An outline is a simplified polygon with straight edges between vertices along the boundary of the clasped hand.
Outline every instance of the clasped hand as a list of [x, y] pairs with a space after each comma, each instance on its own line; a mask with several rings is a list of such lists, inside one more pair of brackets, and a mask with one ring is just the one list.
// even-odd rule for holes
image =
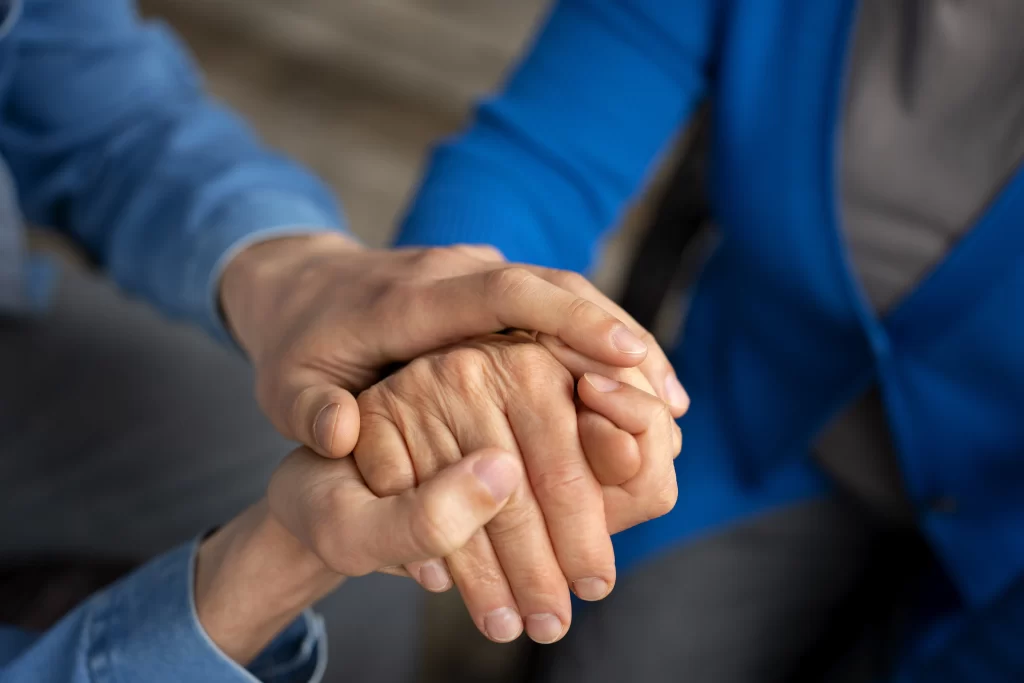
[[[668, 511], [677, 496], [672, 461], [682, 441], [673, 419], [684, 413], [689, 402], [665, 355], [648, 333], [579, 274], [508, 263], [490, 247], [466, 246], [420, 250], [367, 251], [343, 235], [329, 234], [276, 240], [245, 249], [226, 266], [220, 289], [225, 321], [255, 366], [257, 397], [278, 430], [308, 446], [290, 455], [274, 478], [269, 497], [272, 512], [334, 572], [353, 576], [401, 563], [427, 589], [459, 588], [479, 629], [494, 640], [506, 642], [525, 630], [534, 639], [546, 643], [562, 637], [570, 622], [569, 589], [584, 599], [601, 599], [615, 584], [611, 534]], [[484, 448], [499, 448], [520, 463], [525, 480], [506, 470], [491, 483], [515, 481], [507, 504], [501, 495], [478, 501], [479, 483], [489, 480], [452, 464]], [[479, 337], [509, 327], [539, 331], [533, 336]], [[403, 369], [379, 382], [382, 366], [409, 361]], [[463, 538], [475, 519], [487, 529]], [[479, 463], [507, 462], [488, 456]]]
[[[353, 456], [364, 481], [376, 496], [399, 500], [470, 454], [496, 448], [521, 460], [527, 479], [516, 483], [507, 503], [485, 528], [466, 539], [466, 526], [454, 517], [459, 513], [443, 499], [419, 497], [424, 504], [415, 515], [401, 516], [415, 529], [372, 529], [381, 548], [389, 538], [411, 538], [416, 551], [405, 557], [434, 558], [407, 564], [406, 571], [429, 590], [446, 590], [454, 581], [480, 631], [499, 643], [517, 638], [524, 629], [535, 642], [553, 642], [563, 635], [571, 623], [570, 588], [586, 601], [604, 598], [615, 584], [615, 567], [610, 535], [671, 510], [677, 494], [672, 460], [680, 451], [681, 435], [666, 404], [654, 395], [641, 372], [600, 366], [544, 334], [536, 339], [493, 335], [422, 356], [358, 396], [361, 431]], [[364, 554], [369, 528], [350, 523], [352, 460], [328, 460], [304, 451], [290, 455], [275, 477], [270, 500], [276, 514], [334, 570], [345, 575], [365, 574], [404, 557], [393, 553]], [[293, 484], [299, 478], [316, 482], [316, 490]], [[300, 496], [279, 493], [299, 490]]]

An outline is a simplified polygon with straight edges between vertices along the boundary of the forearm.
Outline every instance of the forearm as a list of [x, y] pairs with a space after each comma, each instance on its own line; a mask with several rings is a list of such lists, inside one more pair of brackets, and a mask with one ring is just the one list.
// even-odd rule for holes
[[[305, 563], [273, 526], [264, 525], [259, 506], [247, 512], [204, 543], [201, 558], [203, 600], [194, 601], [197, 543], [189, 543], [161, 556], [86, 600], [50, 630], [36, 637], [12, 631], [0, 631], [0, 681], [24, 681], [28, 683], [108, 683], [116, 681], [219, 683], [308, 683], [326, 656], [325, 637], [312, 616], [295, 621], [296, 614], [335, 579], [319, 581], [313, 567]], [[244, 664], [291, 622], [293, 627], [247, 670]], [[238, 572], [237, 592], [225, 572]], [[265, 579], [279, 581], [279, 586], [257, 583]], [[240, 626], [239, 617], [250, 619], [248, 627]], [[296, 585], [304, 577], [310, 580], [310, 586]]]
[[265, 147], [241, 119], [208, 96], [183, 46], [164, 27], [137, 19], [132, 0], [107, 0], [101, 3], [73, 3], [42, 0], [25, 3], [23, 15], [15, 28], [18, 67], [9, 95], [10, 105], [0, 124], [0, 150], [18, 182], [20, 204], [29, 221], [68, 231], [125, 288], [150, 300], [170, 314], [188, 318], [219, 334], [215, 289], [222, 267], [236, 251], [255, 240], [289, 233], [341, 228], [341, 219], [331, 193], [314, 175]]
[[330, 571], [271, 515], [265, 502], [261, 502], [230, 522], [203, 542], [197, 558], [195, 585], [196, 609], [200, 623], [213, 642], [234, 661], [246, 665], [304, 610], [339, 585], [344, 578]]

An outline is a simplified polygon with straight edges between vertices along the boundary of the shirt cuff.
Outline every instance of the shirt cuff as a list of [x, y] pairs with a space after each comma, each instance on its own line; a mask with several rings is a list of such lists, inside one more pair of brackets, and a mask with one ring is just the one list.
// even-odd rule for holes
[[86, 660], [93, 680], [99, 683], [130, 680], [176, 680], [194, 683], [319, 683], [326, 666], [326, 637], [321, 619], [308, 610], [279, 635], [257, 658], [247, 670], [229, 658], [212, 642], [199, 623], [194, 602], [194, 570], [199, 543], [195, 541], [159, 557], [98, 596], [90, 620], [89, 652]]
[[202, 232], [192, 256], [186, 267], [182, 296], [187, 310], [196, 312], [200, 325], [216, 338], [227, 343], [232, 341], [224, 325], [219, 306], [219, 284], [224, 270], [233, 257], [249, 246], [265, 241], [282, 237], [344, 230], [342, 218], [306, 197], [290, 193], [262, 191], [240, 195], [213, 215], [210, 227]]

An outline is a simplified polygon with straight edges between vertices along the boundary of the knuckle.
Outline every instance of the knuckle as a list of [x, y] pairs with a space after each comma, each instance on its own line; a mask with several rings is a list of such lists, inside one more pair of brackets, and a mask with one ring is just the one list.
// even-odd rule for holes
[[367, 484], [374, 494], [380, 497], [394, 496], [414, 488], [417, 482], [412, 466], [403, 456], [389, 456], [385, 454], [356, 454], [356, 461]]
[[506, 259], [503, 253], [498, 248], [488, 244], [461, 244], [454, 247], [461, 253], [480, 260], [491, 261], [505, 261]]
[[601, 311], [597, 305], [584, 298], [577, 296], [574, 300], [569, 303], [565, 312], [567, 317], [570, 322], [576, 325], [584, 325], [588, 322], [593, 319], [596, 314], [603, 318], [609, 317]]
[[[560, 603], [560, 590], [564, 590], [566, 583], [566, 577], [561, 567], [552, 562], [539, 561], [519, 569], [515, 579], [521, 590], [528, 593], [535, 603], [543, 604], [556, 605]], [[586, 574], [599, 575], [603, 572], [582, 570]]]
[[500, 261], [506, 261], [506, 257], [502, 251], [493, 245], [481, 244], [483, 245], [476, 245], [476, 248], [481, 255], [487, 260]]
[[421, 500], [412, 518], [412, 532], [424, 556], [446, 557], [460, 548], [467, 539], [461, 538], [455, 521], [447, 514], [445, 505], [435, 497], [427, 496]]
[[676, 504], [678, 499], [678, 487], [673, 479], [671, 485], [662, 487], [656, 494], [652, 496], [646, 509], [647, 516], [648, 520], [657, 518], [665, 515], [672, 511]]
[[453, 252], [450, 248], [438, 247], [429, 247], [421, 250], [416, 257], [416, 268], [424, 274], [431, 274], [444, 269], [450, 264], [453, 256]]
[[366, 312], [373, 315], [376, 319], [405, 320], [408, 316], [419, 304], [424, 295], [422, 284], [412, 280], [392, 280], [382, 285], [368, 298]]
[[580, 294], [590, 291], [593, 287], [587, 278], [577, 272], [571, 271], [561, 270], [555, 272], [554, 279], [554, 283], [560, 287], [576, 294]]
[[488, 273], [485, 282], [485, 293], [488, 299], [493, 300], [509, 297], [513, 297], [527, 285], [534, 276], [523, 267], [512, 266], [504, 268], [498, 268]]
[[586, 496], [598, 494], [597, 483], [592, 478], [588, 476], [581, 463], [569, 463], [556, 466], [548, 466], [537, 472], [533, 480], [533, 486], [538, 495], [546, 498], [561, 499], [577, 507]]
[[495, 540], [522, 538], [529, 533], [534, 521], [534, 511], [533, 506], [527, 504], [527, 498], [521, 493], [516, 491], [506, 506], [487, 526], [488, 534]]
[[478, 388], [485, 384], [490, 362], [489, 356], [482, 348], [474, 346], [465, 346], [431, 356], [422, 365], [422, 370], [431, 372], [436, 376], [443, 377], [446, 382], [466, 391]]
[[513, 378], [528, 395], [550, 395], [553, 388], [564, 389], [574, 387], [574, 381], [570, 371], [539, 343], [523, 343], [510, 346], [505, 349], [508, 367]]
[[384, 380], [374, 385], [359, 393], [356, 399], [361, 415], [365, 418], [383, 420], [388, 411], [386, 402], [382, 394], [386, 391], [387, 383], [390, 378], [385, 378]]
[[648, 402], [647, 420], [649, 428], [664, 428], [667, 432], [675, 422], [668, 404], [655, 396], [651, 396]]

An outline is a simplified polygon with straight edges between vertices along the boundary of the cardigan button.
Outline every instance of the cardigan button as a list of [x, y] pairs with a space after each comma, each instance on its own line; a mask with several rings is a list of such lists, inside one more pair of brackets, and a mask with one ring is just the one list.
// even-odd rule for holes
[[933, 498], [928, 504], [930, 511], [937, 514], [946, 515], [952, 515], [958, 513], [958, 501], [954, 496], [944, 495]]

